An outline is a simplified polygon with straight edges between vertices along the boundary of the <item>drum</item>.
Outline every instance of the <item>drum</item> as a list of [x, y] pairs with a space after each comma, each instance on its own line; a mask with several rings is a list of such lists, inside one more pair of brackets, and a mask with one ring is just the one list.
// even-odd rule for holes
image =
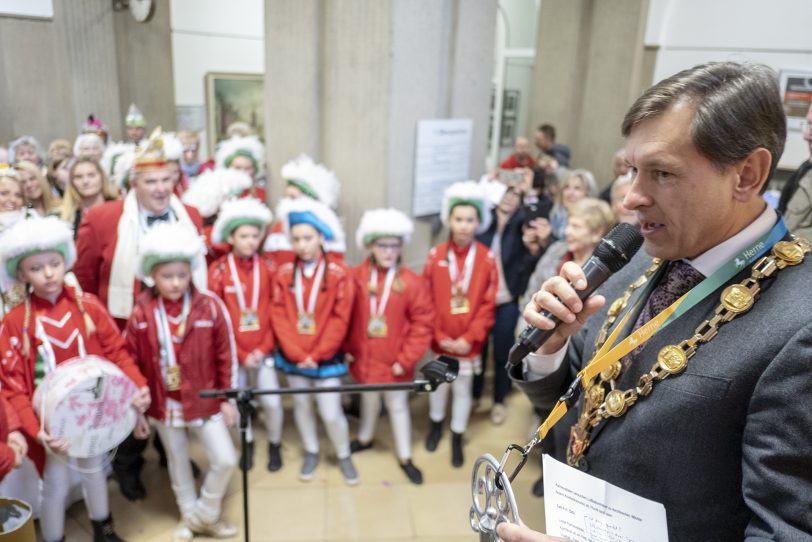
[[22, 501], [8, 498], [0, 498], [0, 539], [4, 542], [35, 542], [36, 538], [32, 510], [29, 504]]
[[69, 457], [86, 458], [97, 456], [112, 450], [131, 433], [136, 424], [137, 414], [131, 403], [137, 392], [136, 384], [114, 364], [97, 356], [87, 356], [66, 361], [47, 374], [35, 391], [33, 405], [47, 431], [51, 436], [69, 441]]

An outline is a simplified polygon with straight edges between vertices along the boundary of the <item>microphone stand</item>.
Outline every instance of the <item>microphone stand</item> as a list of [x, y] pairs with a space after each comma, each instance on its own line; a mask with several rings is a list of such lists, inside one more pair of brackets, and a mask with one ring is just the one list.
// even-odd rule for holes
[[[199, 392], [200, 398], [222, 398], [235, 400], [240, 415], [239, 428], [242, 451], [247, 448], [247, 429], [253, 409], [252, 399], [264, 395], [283, 395], [362, 392], [369, 391], [388, 391], [405, 390], [417, 393], [435, 391], [440, 384], [453, 382], [458, 375], [459, 361], [444, 355], [425, 364], [420, 370], [424, 378], [409, 382], [388, 384], [348, 385], [320, 388], [292, 388], [272, 389], [240, 388], [204, 390]], [[242, 481], [243, 521], [244, 541], [249, 542], [249, 503], [248, 472], [245, 463], [241, 461]]]

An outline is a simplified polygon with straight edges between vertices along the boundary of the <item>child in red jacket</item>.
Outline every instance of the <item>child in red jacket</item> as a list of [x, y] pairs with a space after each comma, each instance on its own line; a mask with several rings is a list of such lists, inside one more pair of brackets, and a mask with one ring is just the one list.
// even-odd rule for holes
[[[221, 518], [221, 504], [236, 463], [236, 453], [228, 428], [234, 425], [237, 409], [227, 400], [199, 398], [199, 390], [233, 388], [236, 384], [236, 349], [228, 311], [221, 300], [211, 292], [197, 290], [191, 282], [194, 264], [205, 249], [197, 232], [178, 224], [161, 224], [153, 227], [142, 239], [137, 262], [137, 274], [150, 288], [139, 295], [125, 332], [129, 347], [149, 383], [152, 401], [147, 413], [166, 448], [170, 480], [182, 518], [175, 532], [175, 541], [191, 540], [194, 534], [222, 538], [236, 535], [238, 530]], [[191, 429], [203, 444], [209, 460], [209, 467], [198, 496], [189, 460], [187, 429]]]
[[[65, 275], [75, 262], [76, 250], [69, 226], [55, 217], [37, 218], [19, 221], [5, 233], [0, 248], [0, 279], [5, 285], [16, 279], [28, 285], [30, 291], [23, 303], [17, 306], [6, 316], [0, 329], [0, 349], [3, 353], [1, 375], [4, 395], [19, 417], [21, 430], [27, 439], [28, 453], [43, 475], [40, 525], [44, 542], [51, 542], [64, 539], [65, 504], [70, 486], [70, 471], [67, 456], [70, 444], [47, 433], [32, 404], [35, 388], [45, 376], [63, 362], [79, 357], [95, 355], [114, 362], [141, 389], [132, 404], [141, 413], [148, 407], [150, 399], [146, 381], [125, 348], [126, 344], [114, 322], [95, 296], [79, 292], [65, 282]], [[104, 455], [75, 460], [82, 471], [81, 476], [85, 497], [94, 532], [94, 540], [116, 542], [120, 540], [113, 530], [108, 504], [107, 483], [103, 465]]]
[[442, 384], [429, 396], [431, 428], [426, 440], [426, 450], [435, 451], [441, 436], [449, 388], [453, 389], [451, 430], [452, 434], [452, 466], [459, 467], [464, 463], [462, 443], [463, 434], [466, 429], [472, 404], [472, 388], [473, 376], [481, 371], [481, 349], [495, 318], [495, 301], [498, 284], [496, 263], [488, 248], [475, 240], [475, 233], [487, 230], [491, 217], [486, 191], [477, 182], [467, 181], [453, 184], [444, 192], [441, 217], [450, 230], [450, 240], [437, 246], [430, 251], [424, 270], [424, 277], [428, 280], [435, 303], [436, 317], [432, 347], [436, 354], [443, 354], [460, 359], [459, 375], [452, 385]]
[[[239, 364], [239, 385], [245, 387], [248, 383], [248, 372], [256, 372], [256, 385], [261, 389], [279, 389], [279, 384], [274, 365], [273, 355], [275, 343], [271, 322], [270, 305], [271, 283], [275, 270], [269, 258], [258, 254], [272, 218], [272, 213], [264, 203], [252, 198], [224, 201], [212, 231], [212, 239], [215, 244], [228, 244], [230, 252], [213, 262], [209, 268], [209, 289], [223, 300], [229, 312], [234, 328]], [[283, 418], [281, 395], [261, 395], [260, 402], [264, 411], [264, 419], [269, 442], [267, 467], [269, 471], [277, 471], [283, 466], [280, 452]], [[254, 449], [253, 434], [249, 425], [247, 433], [247, 448], [242, 451], [241, 464], [250, 469], [253, 465]]]
[[[395, 209], [379, 209], [364, 212], [356, 236], [358, 248], [369, 250], [370, 256], [360, 265], [352, 270], [356, 282], [354, 312], [348, 340], [348, 355], [355, 359], [350, 366], [350, 371], [357, 381], [364, 385], [413, 381], [415, 367], [430, 345], [434, 321], [434, 309], [427, 285], [423, 278], [400, 264], [400, 257], [403, 245], [409, 241], [413, 228], [411, 220], [403, 213]], [[408, 402], [408, 391], [363, 392], [361, 406], [361, 419], [358, 438], [351, 443], [352, 452], [370, 449], [380, 413], [382, 395], [388, 411], [400, 466], [411, 482], [422, 484], [422, 473], [411, 462], [411, 419]]]
[[[348, 269], [340, 262], [328, 261], [323, 246], [325, 242], [344, 239], [338, 218], [327, 206], [308, 198], [299, 198], [280, 205], [281, 218], [288, 232], [297, 259], [279, 267], [274, 281], [271, 310], [274, 332], [279, 344], [275, 362], [288, 376], [290, 388], [321, 388], [339, 385], [341, 376], [347, 373], [340, 351], [346, 336], [352, 309], [353, 285]], [[337, 454], [341, 471], [347, 485], [358, 484], [358, 475], [351, 458], [347, 420], [342, 410], [339, 393], [315, 394], [319, 413]], [[302, 480], [313, 480], [319, 460], [319, 445], [311, 396], [294, 394], [294, 417], [305, 447], [305, 458], [299, 475]]]

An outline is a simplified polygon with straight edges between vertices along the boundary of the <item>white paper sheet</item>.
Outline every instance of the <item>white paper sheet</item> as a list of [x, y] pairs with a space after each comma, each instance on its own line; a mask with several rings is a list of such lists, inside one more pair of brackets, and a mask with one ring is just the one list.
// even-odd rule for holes
[[668, 542], [665, 508], [662, 504], [643, 498], [555, 460], [544, 454], [543, 461], [545, 500], [546, 530], [548, 535], [564, 537], [577, 542]]

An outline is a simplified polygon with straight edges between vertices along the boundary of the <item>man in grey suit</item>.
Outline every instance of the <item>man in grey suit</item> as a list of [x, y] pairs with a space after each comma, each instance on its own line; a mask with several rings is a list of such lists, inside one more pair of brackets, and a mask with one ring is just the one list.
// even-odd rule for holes
[[[679, 73], [650, 88], [632, 105], [623, 122], [627, 158], [634, 180], [623, 204], [638, 215], [645, 249], [583, 304], [575, 292], [587, 285], [582, 270], [571, 262], [564, 265], [559, 276], [546, 281], [524, 310], [526, 322], [542, 329], [553, 329], [553, 322], [540, 314], [547, 310], [564, 322], [541, 348], [513, 369], [511, 376], [537, 407], [549, 410], [593, 354], [610, 305], [659, 258], [664, 263], [648, 277], [652, 288], [632, 313], [620, 338], [638, 329], [696, 284], [732, 265], [741, 266], [750, 246], [763, 249], [771, 269], [769, 278], [762, 278], [747, 264], [672, 323], [595, 380], [577, 406], [578, 421], [570, 434], [567, 461], [599, 478], [665, 506], [670, 541], [812, 540], [812, 287], [812, 262], [803, 259], [809, 245], [786, 234], [770, 251], [770, 246], [784, 234], [779, 217], [760, 196], [783, 151], [786, 129], [776, 75], [765, 66], [728, 63], [708, 63]], [[502, 524], [497, 532], [507, 542], [556, 540], [522, 526]], [[734, 316], [725, 324], [713, 315]]]

